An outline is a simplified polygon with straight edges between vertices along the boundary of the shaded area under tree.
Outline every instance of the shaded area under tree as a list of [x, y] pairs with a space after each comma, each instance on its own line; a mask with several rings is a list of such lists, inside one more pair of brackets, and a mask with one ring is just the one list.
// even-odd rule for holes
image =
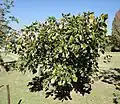
[[114, 99], [113, 97], [113, 103], [118, 104], [120, 103], [120, 68], [111, 68], [108, 70], [104, 70], [99, 73], [102, 74], [98, 77], [101, 78], [102, 81], [109, 84], [113, 84], [114, 85], [116, 90], [114, 94], [113, 92]]

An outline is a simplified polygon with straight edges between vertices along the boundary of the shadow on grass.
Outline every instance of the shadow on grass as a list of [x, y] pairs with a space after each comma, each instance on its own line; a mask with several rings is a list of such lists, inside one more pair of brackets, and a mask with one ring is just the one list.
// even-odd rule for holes
[[[89, 83], [89, 78], [80, 76], [78, 78], [80, 79], [76, 82], [72, 83], [72, 87], [70, 84], [63, 85], [65, 86], [59, 85], [55, 82], [55, 83], [51, 85], [50, 83], [49, 86], [50, 88], [52, 85], [53, 89], [51, 87], [50, 91], [48, 88], [45, 88], [45, 93], [46, 91], [45, 95], [46, 94], [45, 98], [49, 98], [47, 97], [52, 96], [54, 100], [57, 99], [62, 101], [67, 100], [72, 100], [71, 93], [72, 90], [76, 91], [75, 92], [80, 94], [84, 96], [86, 93], [89, 94], [90, 94], [91, 89], [91, 85]], [[35, 92], [42, 91], [43, 89], [43, 79], [37, 76], [35, 76], [32, 80], [32, 81], [28, 83], [29, 88], [30, 92]], [[82, 83], [81, 81], [82, 79]]]
[[101, 77], [103, 82], [110, 84], [113, 84], [114, 85], [116, 90], [114, 94], [113, 92], [114, 99], [113, 97], [113, 103], [118, 104], [120, 104], [120, 68], [111, 68], [108, 70], [103, 70], [101, 73]]
[[120, 83], [120, 68], [111, 68], [108, 70], [103, 70], [101, 73], [103, 78], [102, 81], [107, 83], [110, 84], [119, 85]]

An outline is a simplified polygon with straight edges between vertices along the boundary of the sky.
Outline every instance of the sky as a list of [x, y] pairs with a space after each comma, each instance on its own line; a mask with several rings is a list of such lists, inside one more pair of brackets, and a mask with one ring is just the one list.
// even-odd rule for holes
[[112, 22], [114, 18], [115, 14], [120, 8], [120, 0], [15, 0], [14, 5], [15, 3], [15, 7], [11, 10], [12, 15], [14, 15], [19, 20], [19, 24], [15, 23], [11, 23], [11, 25], [14, 29], [18, 29], [18, 31], [21, 27], [22, 29], [25, 25], [29, 25], [33, 22], [37, 20], [38, 21], [43, 21], [50, 16], [55, 16], [56, 18], [60, 18], [63, 12], [64, 13], [70, 13], [74, 15], [78, 15], [76, 14], [81, 13], [89, 11], [94, 12], [96, 16], [98, 16], [102, 13], [108, 14], [108, 34], [111, 34]]

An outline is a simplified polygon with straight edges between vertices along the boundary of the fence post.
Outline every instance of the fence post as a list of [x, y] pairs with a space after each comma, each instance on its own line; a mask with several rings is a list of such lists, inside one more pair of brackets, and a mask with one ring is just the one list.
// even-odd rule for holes
[[10, 92], [9, 85], [6, 85], [7, 91], [7, 92], [8, 104], [10, 104]]
[[0, 85], [0, 89], [1, 88], [5, 85]]

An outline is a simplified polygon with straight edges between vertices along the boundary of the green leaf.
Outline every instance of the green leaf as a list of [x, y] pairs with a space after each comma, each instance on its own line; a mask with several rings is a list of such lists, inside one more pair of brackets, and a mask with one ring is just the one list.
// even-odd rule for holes
[[72, 43], [74, 39], [74, 38], [71, 34], [69, 41], [69, 43]]
[[63, 85], [61, 80], [60, 82], [59, 80], [58, 84], [59, 86]]
[[87, 46], [87, 45], [83, 43], [82, 45], [81, 43], [81, 48], [86, 48]]
[[77, 82], [78, 78], [74, 75], [73, 76], [73, 81], [76, 82]]
[[54, 84], [57, 78], [58, 77], [54, 77], [51, 79], [51, 83]]

